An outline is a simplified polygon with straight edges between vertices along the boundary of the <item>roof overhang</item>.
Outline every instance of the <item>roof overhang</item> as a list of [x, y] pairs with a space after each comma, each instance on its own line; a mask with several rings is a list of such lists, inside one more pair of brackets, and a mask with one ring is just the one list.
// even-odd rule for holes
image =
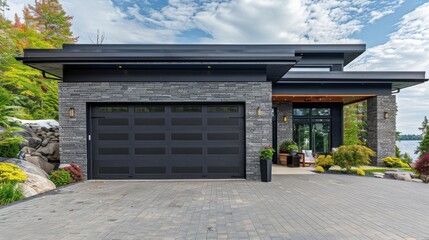
[[258, 69], [265, 70], [268, 81], [276, 82], [280, 79], [307, 54], [313, 55], [327, 56], [331, 54], [341, 55], [342, 62], [346, 65], [365, 51], [365, 44], [135, 44], [112, 44], [108, 45], [84, 44], [65, 44], [62, 49], [25, 49], [23, 57], [16, 57], [27, 65], [63, 79], [63, 69], [68, 68], [77, 68], [83, 66], [98, 69], [114, 68], [133, 69], [209, 69], [213, 70], [220, 69]]
[[310, 84], [314, 85], [318, 84], [325, 85], [341, 85], [347, 88], [347, 86], [354, 86], [359, 85], [363, 86], [368, 85], [390, 85], [392, 91], [409, 87], [422, 83], [429, 80], [425, 78], [425, 72], [407, 71], [346, 71], [344, 72], [288, 72], [282, 79], [277, 82], [277, 86], [299, 84]]

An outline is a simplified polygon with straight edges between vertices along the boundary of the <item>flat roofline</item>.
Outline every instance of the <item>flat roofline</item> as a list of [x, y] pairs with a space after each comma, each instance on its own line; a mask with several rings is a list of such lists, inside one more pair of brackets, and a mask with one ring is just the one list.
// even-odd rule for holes
[[421, 71], [346, 71], [344, 72], [289, 72], [283, 76], [283, 78], [276, 83], [280, 86], [290, 84], [345, 84], [343, 85], [360, 83], [361, 84], [374, 84], [387, 83], [392, 85], [392, 91], [409, 87], [428, 81], [425, 76], [425, 72]]

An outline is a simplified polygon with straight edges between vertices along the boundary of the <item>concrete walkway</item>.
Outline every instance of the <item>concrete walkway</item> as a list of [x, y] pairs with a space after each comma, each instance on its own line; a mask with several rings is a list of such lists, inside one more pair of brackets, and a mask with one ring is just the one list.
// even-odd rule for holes
[[298, 175], [307, 174], [317, 174], [312, 171], [316, 168], [312, 167], [304, 167], [306, 168], [300, 167], [295, 167], [293, 168], [281, 165], [273, 164], [272, 170], [272, 174], [275, 175], [281, 175], [300, 174]]
[[0, 239], [38, 239], [51, 240], [92, 239], [278, 239], [429, 239], [429, 185], [365, 177], [314, 174], [312, 175], [275, 175], [271, 183], [239, 180], [233, 181], [122, 181], [99, 182], [90, 181], [61, 189], [56, 193], [43, 196], [0, 209]]

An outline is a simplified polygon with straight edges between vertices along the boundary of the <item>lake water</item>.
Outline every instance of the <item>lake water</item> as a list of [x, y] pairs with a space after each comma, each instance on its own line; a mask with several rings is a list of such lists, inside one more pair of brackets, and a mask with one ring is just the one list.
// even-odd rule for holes
[[403, 140], [401, 141], [396, 141], [396, 144], [399, 148], [401, 152], [401, 154], [408, 153], [413, 160], [415, 161], [418, 159], [418, 155], [414, 153], [419, 144], [420, 141], [416, 140], [405, 141]]

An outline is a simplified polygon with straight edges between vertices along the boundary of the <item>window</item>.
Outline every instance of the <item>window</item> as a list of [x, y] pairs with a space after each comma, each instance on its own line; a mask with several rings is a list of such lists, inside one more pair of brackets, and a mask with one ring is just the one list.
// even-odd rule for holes
[[172, 106], [172, 112], [202, 112], [202, 107], [200, 106]]
[[293, 116], [309, 116], [310, 114], [310, 109], [308, 108], [294, 108], [293, 111]]
[[163, 112], [165, 111], [165, 107], [163, 106], [136, 106], [135, 109], [135, 113], [148, 113], [159, 112]]
[[312, 108], [312, 116], [330, 116], [331, 112], [330, 114], [330, 108]]
[[223, 113], [238, 112], [238, 106], [209, 106], [208, 108], [208, 112], [211, 113]]
[[105, 107], [100, 107], [98, 108], [98, 112], [102, 113], [106, 113], [121, 112], [128, 112], [128, 107], [126, 106], [103, 106]]

